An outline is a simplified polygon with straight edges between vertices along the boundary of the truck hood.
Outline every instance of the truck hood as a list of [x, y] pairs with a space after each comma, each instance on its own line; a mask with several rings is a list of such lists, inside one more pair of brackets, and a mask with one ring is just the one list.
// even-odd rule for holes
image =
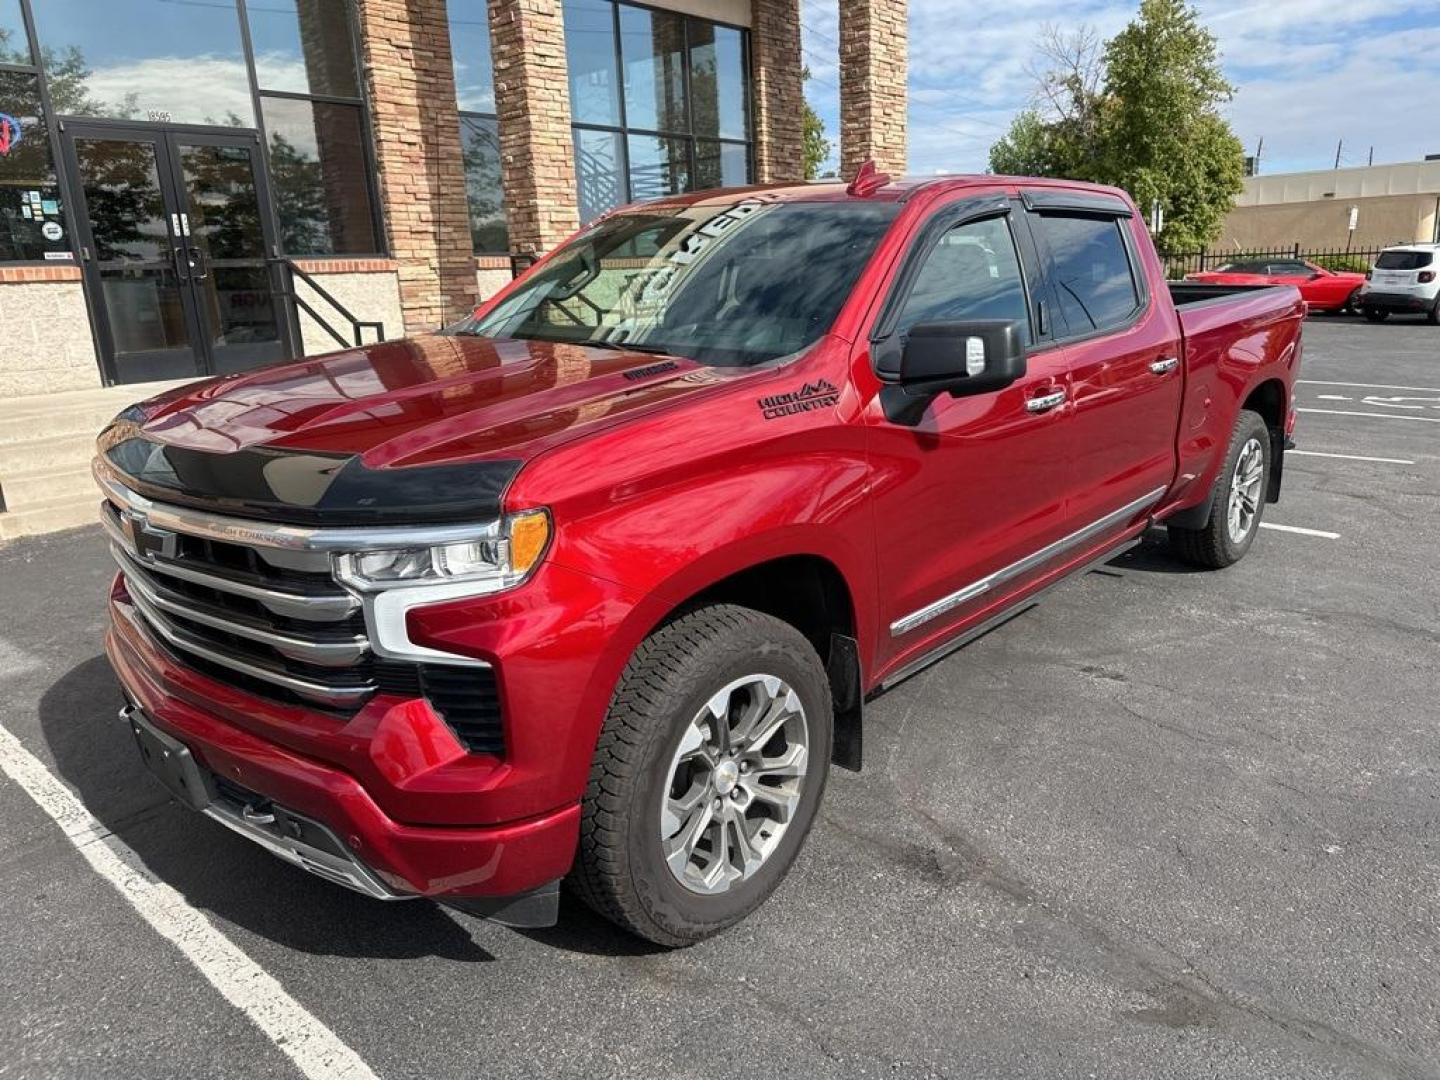
[[549, 447], [629, 417], [757, 375], [753, 369], [717, 369], [676, 357], [541, 341], [436, 335], [389, 342], [182, 388], [126, 411], [100, 438], [105, 465], [150, 497], [289, 521], [370, 522], [401, 515], [407, 520], [453, 520], [496, 511], [505, 488], [523, 463]]

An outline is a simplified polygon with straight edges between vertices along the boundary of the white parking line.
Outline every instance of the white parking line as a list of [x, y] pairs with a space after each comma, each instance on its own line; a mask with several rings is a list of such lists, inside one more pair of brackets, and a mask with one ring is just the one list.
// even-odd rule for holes
[[277, 981], [217, 929], [205, 915], [189, 905], [176, 890], [151, 876], [138, 855], [92, 816], [76, 796], [23, 747], [12, 733], [0, 726], [0, 769], [39, 805], [98, 874], [108, 881], [156, 932], [174, 944], [227, 1001], [243, 1013], [311, 1080], [377, 1080], [373, 1071], [348, 1045], [289, 995]]
[[1336, 533], [1299, 527], [1276, 524], [1261, 521], [1260, 528], [1270, 530], [1328, 539], [1340, 539], [1340, 534]]
[[1415, 421], [1440, 423], [1440, 417], [1386, 414], [1358, 411], [1299, 407], [1296, 411], [1300, 413], [1312, 413], [1336, 415], [1366, 417], [1391, 420]]
[[1370, 389], [1380, 389], [1431, 392], [1440, 393], [1440, 388], [1427, 387], [1404, 386], [1385, 384], [1375, 384], [1351, 382], [1299, 379], [1296, 384], [1327, 386], [1358, 387]]
[[1305, 456], [1336, 459], [1403, 465], [1415, 465], [1415, 461], [1407, 459], [1396, 459], [1384, 457], [1376, 457], [1324, 452], [1300, 450], [1287, 450], [1284, 456]]

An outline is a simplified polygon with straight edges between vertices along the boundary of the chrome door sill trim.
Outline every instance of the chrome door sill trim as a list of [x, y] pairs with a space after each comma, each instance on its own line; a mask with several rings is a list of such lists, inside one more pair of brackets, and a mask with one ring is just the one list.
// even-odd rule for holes
[[1080, 546], [1114, 526], [1125, 522], [1128, 518], [1157, 503], [1169, 488], [1161, 487], [1076, 531], [1019, 560], [924, 607], [895, 620], [890, 626], [892, 636], [900, 636], [991, 590], [998, 585], [1024, 574], [1076, 547]]

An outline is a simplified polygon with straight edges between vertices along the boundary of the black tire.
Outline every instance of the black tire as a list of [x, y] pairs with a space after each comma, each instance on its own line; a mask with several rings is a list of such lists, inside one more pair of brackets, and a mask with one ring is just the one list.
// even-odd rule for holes
[[1364, 308], [1363, 315], [1366, 320], [1373, 323], [1381, 323], [1385, 321], [1389, 318], [1390, 312], [1373, 308]]
[[[793, 626], [763, 613], [734, 605], [712, 605], [693, 610], [656, 630], [639, 646], [622, 675], [602, 729], [582, 807], [581, 836], [569, 885], [592, 909], [623, 928], [660, 946], [681, 947], [697, 943], [740, 922], [771, 895], [793, 862], [816, 815], [827, 777], [833, 736], [833, 711], [826, 671], [811, 643]], [[775, 675], [795, 690], [803, 707], [808, 738], [806, 773], [793, 817], [758, 870], [721, 893], [706, 895], [684, 887], [665, 862], [661, 836], [661, 807], [681, 738], [712, 696], [735, 680], [754, 674]]]
[[1432, 325], [1440, 325], [1440, 297], [1439, 296], [1427, 314], [1427, 321]]
[[1361, 288], [1357, 287], [1348, 296], [1343, 307], [1339, 309], [1338, 314], [1347, 315], [1353, 315], [1359, 313], [1360, 309], [1359, 300], [1360, 300]]
[[[1270, 479], [1272, 444], [1269, 430], [1263, 418], [1254, 411], [1241, 410], [1220, 473], [1217, 477], [1208, 520], [1201, 528], [1189, 529], [1172, 525], [1167, 527], [1168, 538], [1172, 551], [1185, 562], [1208, 569], [1221, 569], [1237, 563], [1249, 550], [1259, 529]], [[1261, 487], [1255, 511], [1247, 529], [1238, 541], [1231, 536], [1229, 525], [1229, 500], [1232, 480], [1242, 451], [1252, 440], [1258, 440], [1261, 454]]]

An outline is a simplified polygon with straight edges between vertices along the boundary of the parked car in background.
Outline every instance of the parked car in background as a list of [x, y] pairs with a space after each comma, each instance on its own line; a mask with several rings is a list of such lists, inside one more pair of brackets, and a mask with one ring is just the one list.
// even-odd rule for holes
[[1383, 251], [1369, 274], [1359, 299], [1359, 305], [1366, 319], [1372, 322], [1382, 322], [1393, 312], [1425, 315], [1431, 324], [1440, 325], [1440, 269], [1435, 265], [1440, 243], [1400, 245]]
[[1268, 259], [1239, 260], [1225, 264], [1215, 270], [1186, 274], [1186, 280], [1210, 284], [1233, 285], [1292, 285], [1297, 287], [1310, 310], [1332, 312], [1357, 310], [1356, 303], [1367, 276], [1361, 273], [1332, 271], [1302, 259]]

